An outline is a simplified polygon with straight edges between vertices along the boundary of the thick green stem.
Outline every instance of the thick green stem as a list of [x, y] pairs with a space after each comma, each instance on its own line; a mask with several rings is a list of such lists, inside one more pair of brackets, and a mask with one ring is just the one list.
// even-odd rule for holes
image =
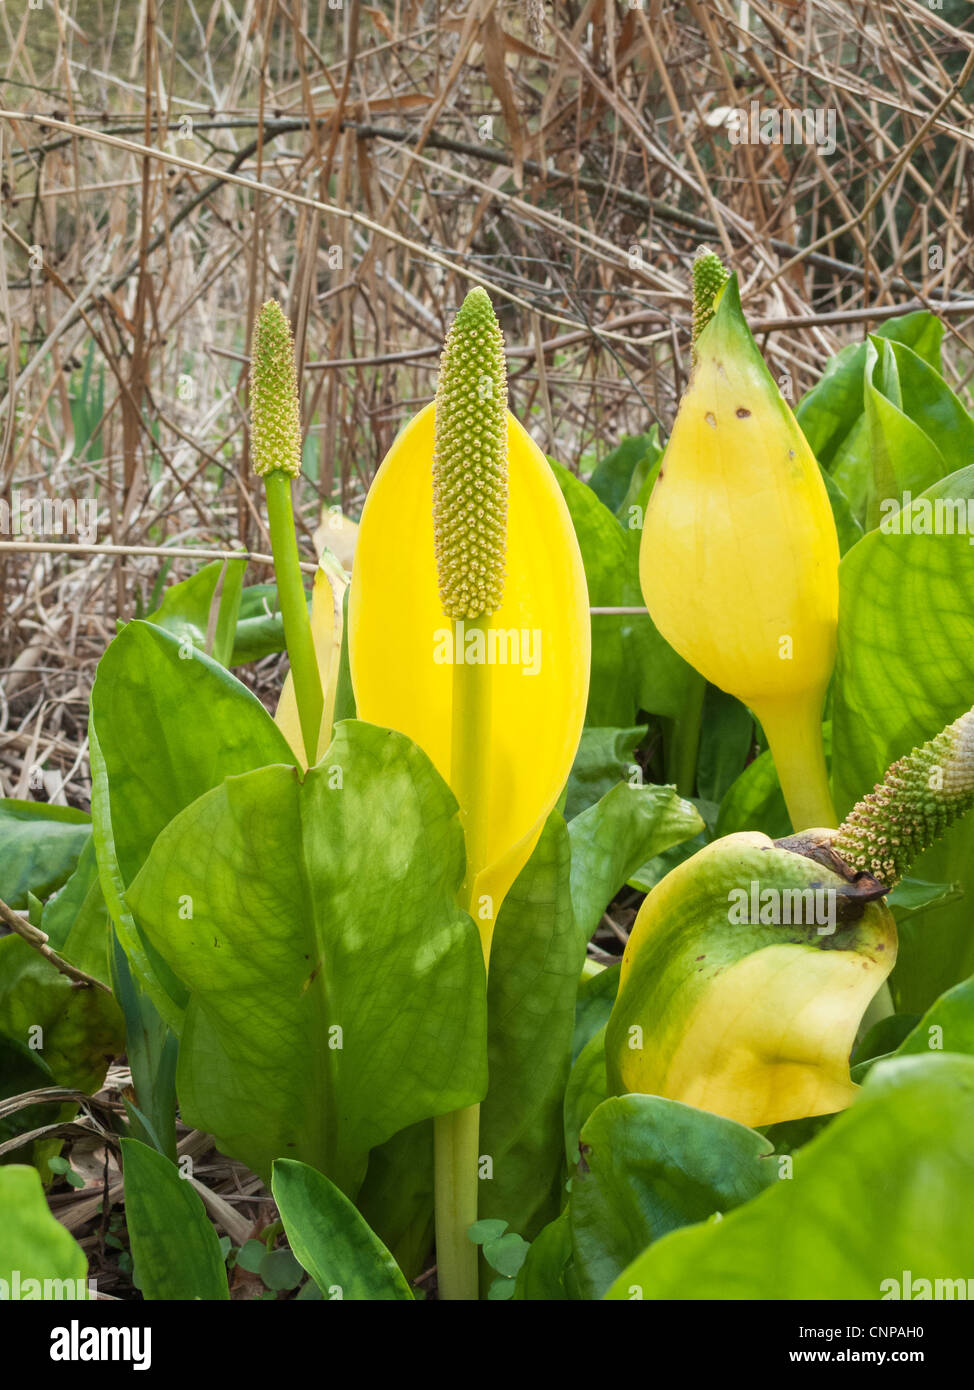
[[445, 1301], [473, 1301], [478, 1299], [478, 1248], [467, 1236], [468, 1229], [478, 1219], [479, 1104], [434, 1119], [435, 1222], [438, 1296]]
[[801, 699], [752, 705], [765, 732], [778, 774], [793, 829], [797, 831], [813, 828], [834, 828], [837, 823], [830, 790], [821, 729], [821, 698], [814, 695]]
[[703, 711], [707, 682], [699, 673], [691, 669], [688, 676], [684, 709], [674, 722], [669, 751], [667, 775], [668, 780], [674, 783], [680, 796], [689, 797], [694, 793]]
[[[466, 845], [467, 869], [460, 897], [462, 905], [478, 925], [486, 964], [489, 955], [493, 921], [493, 904], [485, 904], [483, 914], [475, 892], [477, 871], [486, 861], [491, 703], [490, 669], [486, 664], [465, 664], [463, 643], [455, 641], [451, 738], [451, 786], [458, 801]], [[479, 1106], [472, 1106], [435, 1120], [435, 1215], [438, 1289], [440, 1300], [476, 1300], [478, 1296], [478, 1248], [467, 1238], [467, 1230], [478, 1218]], [[466, 637], [478, 630], [487, 638], [488, 617], [464, 623]]]
[[291, 671], [308, 766], [312, 767], [316, 762], [324, 699], [301, 571], [293, 513], [290, 476], [278, 468], [265, 476], [269, 526], [279, 598]]

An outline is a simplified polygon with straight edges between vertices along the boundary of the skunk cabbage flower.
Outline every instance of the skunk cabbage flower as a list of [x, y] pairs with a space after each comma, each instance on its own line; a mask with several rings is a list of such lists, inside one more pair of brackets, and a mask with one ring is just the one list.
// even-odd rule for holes
[[849, 1058], [863, 1014], [891, 970], [897, 953], [893, 915], [881, 900], [861, 901], [841, 874], [754, 831], [719, 838], [673, 870], [646, 896], [624, 952], [618, 996], [606, 1032], [606, 1065], [611, 1090], [653, 1094], [684, 1102], [752, 1127], [837, 1111], [852, 1103], [857, 1089], [850, 1077]]
[[849, 1075], [849, 1056], [864, 1014], [896, 962], [896, 922], [882, 898], [922, 853], [974, 806], [974, 713], [971, 709], [929, 741], [892, 764], [881, 783], [855, 806], [838, 829], [811, 828], [774, 843], [760, 833], [740, 833], [717, 839], [668, 874], [648, 895], [638, 914], [623, 957], [618, 995], [606, 1032], [606, 1067], [611, 1088], [662, 1095], [756, 1126], [837, 1111], [852, 1102], [858, 1089]]
[[393, 443], [368, 492], [358, 536], [349, 601], [349, 650], [351, 674], [359, 718], [403, 732], [424, 749], [457, 797], [467, 842], [468, 876], [464, 895], [481, 930], [486, 955], [501, 901], [529, 857], [569, 775], [584, 721], [590, 661], [590, 624], [586, 580], [569, 513], [545, 456], [506, 408], [506, 377], [502, 338], [487, 294], [479, 287], [466, 296], [443, 350], [436, 400], [410, 421]]
[[640, 582], [651, 617], [667, 641], [708, 680], [747, 704], [761, 721], [771, 747], [794, 827], [834, 824], [821, 739], [821, 714], [836, 649], [839, 549], [830, 504], [816, 459], [763, 361], [742, 314], [736, 277], [728, 279], [717, 257], [707, 253], [694, 267], [694, 364], [647, 508], [640, 549]]

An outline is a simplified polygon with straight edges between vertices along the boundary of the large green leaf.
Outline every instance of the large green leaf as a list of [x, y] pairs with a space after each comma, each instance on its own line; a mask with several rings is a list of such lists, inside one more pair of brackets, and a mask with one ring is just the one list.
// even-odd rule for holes
[[0, 939], [0, 1033], [17, 1044], [38, 1052], [58, 1084], [94, 1094], [103, 1083], [109, 1064], [124, 1048], [124, 1030], [120, 1010], [112, 996], [92, 987], [79, 988], [19, 936], [13, 935]]
[[294, 767], [272, 766], [226, 780], [179, 814], [160, 835], [126, 897], [140, 927], [190, 997], [180, 1041], [177, 1088], [184, 1120], [215, 1135], [222, 1148], [268, 1178], [273, 1158], [290, 1156], [309, 1162], [350, 1193], [361, 1183], [369, 1150], [413, 1122], [479, 1101], [486, 1087], [484, 966], [477, 929], [454, 901], [464, 873], [464, 848], [454, 799], [422, 751], [398, 733], [345, 720], [321, 763], [303, 778]]
[[47, 803], [0, 799], [0, 898], [19, 912], [27, 908], [29, 892], [42, 901], [62, 886], [73, 871], [84, 848], [91, 836], [90, 817], [79, 810]]
[[[0, 1278], [7, 1284], [8, 1296], [13, 1296], [13, 1284], [18, 1281], [21, 1297], [42, 1298], [86, 1298], [87, 1261], [84, 1252], [67, 1230], [51, 1213], [48, 1207], [39, 1175], [33, 1167], [17, 1165], [0, 1166]], [[73, 1289], [50, 1286], [48, 1290], [23, 1287], [26, 1280], [75, 1280]]]
[[145, 860], [157, 835], [178, 812], [226, 778], [272, 763], [293, 763], [290, 746], [260, 702], [246, 687], [199, 650], [148, 622], [130, 622], [111, 644], [100, 662], [91, 697], [90, 737], [93, 786], [92, 797], [95, 842], [103, 891], [117, 931], [134, 969], [170, 1026], [178, 1026], [186, 994], [131, 920], [123, 894]]
[[619, 963], [607, 966], [580, 982], [576, 998], [575, 1021], [572, 1049], [573, 1064], [591, 1038], [605, 1026], [610, 1016], [618, 990], [620, 970]]
[[230, 664], [235, 667], [287, 649], [276, 584], [260, 584], [243, 588]]
[[226, 1269], [217, 1234], [206, 1214], [202, 1199], [172, 1161], [136, 1139], [122, 1138], [122, 1149], [126, 1224], [135, 1271], [145, 1300], [229, 1300]]
[[911, 1031], [897, 1049], [897, 1055], [921, 1055], [933, 1052], [947, 1052], [974, 1055], [974, 977], [956, 986], [940, 997]]
[[570, 1170], [578, 1163], [580, 1134], [586, 1122], [595, 1109], [610, 1096], [606, 1071], [605, 1048], [606, 1025], [601, 1025], [588, 1039], [574, 1061], [565, 1092], [563, 1115], [565, 1157]]
[[[863, 394], [867, 347], [864, 341], [846, 347], [830, 359], [819, 381], [801, 400], [796, 409], [796, 416], [813, 452], [823, 467], [831, 470], [837, 453], [852, 431], [861, 421], [864, 409]], [[935, 370], [940, 369], [940, 344], [944, 330], [939, 318], [926, 311], [920, 311], [889, 320], [878, 328], [874, 336], [904, 342]]]
[[606, 1296], [611, 1299], [830, 1299], [878, 1299], [897, 1296], [890, 1280], [902, 1291], [908, 1270], [916, 1293], [918, 1280], [937, 1281], [961, 1279], [966, 1298], [974, 1243], [974, 1210], [968, 1198], [974, 1177], [974, 1058], [947, 1055], [902, 1058], [879, 1063], [867, 1079], [859, 1100], [793, 1156], [793, 1178], [781, 1181], [718, 1222], [684, 1228], [655, 1243], [622, 1272]]
[[779, 1178], [772, 1144], [761, 1135], [733, 1121], [656, 1096], [632, 1095], [604, 1101], [592, 1114], [582, 1130], [578, 1171], [573, 1179], [569, 1207], [575, 1270], [585, 1298], [600, 1299], [615, 1279], [649, 1244], [675, 1229], [727, 1211], [754, 1197]]
[[371, 1152], [366, 1177], [356, 1198], [356, 1204], [363, 1217], [387, 1247], [408, 1280], [416, 1279], [431, 1263], [434, 1233], [434, 1127], [431, 1119], [407, 1127]]
[[[974, 519], [974, 466], [961, 470], [923, 494], [909, 509], [910, 533], [886, 531], [874, 530], [843, 558], [840, 569], [840, 613], [837, 669], [833, 697], [833, 775], [837, 811], [841, 816], [883, 776], [887, 766], [974, 705], [974, 550], [968, 534], [916, 534], [916, 527], [938, 501], [958, 500]], [[901, 925], [899, 960], [890, 982], [898, 1011], [920, 1013], [946, 989], [974, 972], [974, 816], [951, 828], [940, 844], [919, 858], [911, 873], [933, 883], [959, 883], [965, 892], [963, 898], [915, 915]]]
[[709, 684], [706, 689], [697, 768], [697, 790], [700, 797], [719, 804], [734, 780], [743, 772], [754, 740], [754, 719], [747, 707], [734, 697]]
[[641, 781], [641, 770], [635, 760], [635, 749], [647, 732], [647, 725], [639, 725], [626, 729], [587, 727], [583, 729], [577, 753], [567, 783], [564, 808], [565, 819], [569, 821], [600, 799], [620, 781], [627, 781], [638, 776]]
[[[909, 1024], [911, 1015], [897, 1015], [882, 1021], [888, 1025], [899, 1025], [899, 1039], [894, 1035], [887, 1046], [870, 1055], [853, 1069], [853, 1077], [858, 1083], [876, 1063], [890, 1056], [926, 1055], [944, 1052], [974, 1055], [974, 977], [954, 987], [939, 998], [903, 1037], [903, 1023]], [[877, 1026], [865, 1041], [869, 1042], [881, 1025]]]
[[44, 905], [41, 924], [53, 949], [78, 968], [106, 983], [110, 978], [109, 951], [111, 939], [111, 925], [101, 888], [93, 838], [89, 837], [74, 871], [61, 891]]
[[281, 1158], [273, 1164], [272, 1189], [292, 1251], [305, 1270], [311, 1275], [325, 1299], [382, 1301], [412, 1301], [413, 1295], [395, 1260], [349, 1200], [327, 1177], [304, 1163]]
[[659, 427], [655, 424], [649, 433], [623, 438], [618, 445], [597, 464], [588, 481], [588, 485], [608, 510], [617, 515], [635, 486], [637, 492], [648, 470], [660, 456], [662, 449], [659, 439]]
[[[897, 503], [907, 493], [918, 494], [952, 470], [934, 440], [908, 413], [898, 369], [899, 359], [890, 342], [870, 337], [867, 347], [865, 398], [871, 472], [865, 494], [865, 505], [860, 517], [867, 530], [877, 527], [891, 501]], [[925, 369], [949, 395], [948, 389], [929, 367]]]
[[668, 786], [635, 786], [621, 782], [595, 804], [574, 818], [568, 830], [571, 842], [571, 892], [578, 932], [585, 943], [595, 930], [608, 903], [639, 866], [673, 845], [694, 838], [703, 828], [703, 821], [694, 807]]
[[168, 631], [178, 639], [212, 655], [213, 659], [222, 666], [229, 666], [233, 653], [246, 559], [227, 561], [218, 560], [206, 565], [188, 579], [171, 586], [166, 592], [160, 605], [146, 620]]
[[569, 1214], [567, 1208], [558, 1218], [547, 1225], [532, 1243], [516, 1280], [515, 1299], [527, 1301], [562, 1301], [580, 1298], [572, 1264], [571, 1233], [569, 1223]]
[[[40, 1057], [57, 1084], [94, 1093], [102, 1084], [109, 1064], [126, 1046], [123, 1019], [116, 1000], [99, 989], [78, 987], [17, 935], [0, 938], [0, 1034]], [[54, 949], [72, 964], [106, 983], [110, 980], [108, 953], [110, 926], [99, 886], [93, 844], [89, 834], [78, 864], [64, 888], [46, 904], [40, 922]]]
[[586, 949], [574, 923], [569, 885], [570, 847], [563, 819], [552, 812], [536, 848], [505, 899], [493, 935], [488, 983], [488, 1046], [490, 1089], [481, 1109], [481, 1152], [492, 1158], [492, 1179], [481, 1184], [480, 1216], [504, 1218], [514, 1230], [530, 1241], [559, 1208], [562, 1159], [562, 1101], [570, 1067], [576, 992]]
[[[684, 709], [686, 685], [694, 673], [661, 637], [648, 615], [593, 615], [591, 679], [586, 725], [623, 728], [634, 724], [638, 711], [676, 717]], [[638, 575], [639, 530], [622, 525], [590, 488], [556, 462], [551, 465], [568, 506], [583, 559], [591, 604], [596, 607], [644, 606]]]

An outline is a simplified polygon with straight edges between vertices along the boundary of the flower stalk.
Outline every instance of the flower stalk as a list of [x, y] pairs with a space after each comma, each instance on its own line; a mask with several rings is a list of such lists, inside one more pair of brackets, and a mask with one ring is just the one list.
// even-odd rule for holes
[[[488, 295], [477, 287], [466, 297], [444, 345], [437, 388], [433, 463], [434, 537], [439, 593], [445, 615], [486, 639], [491, 617], [503, 602], [507, 509], [506, 368], [501, 334]], [[481, 914], [476, 892], [477, 868], [487, 860], [488, 847], [492, 690], [490, 669], [483, 663], [467, 664], [458, 640], [454, 648], [453, 695], [451, 719], [451, 785], [459, 803], [468, 860], [460, 903], [479, 926], [486, 964], [495, 914], [491, 905]], [[438, 1289], [443, 1300], [475, 1300], [478, 1296], [478, 1249], [466, 1236], [478, 1216], [479, 1105], [434, 1120], [435, 1206]]]
[[324, 699], [302, 576], [293, 512], [292, 480], [301, 474], [301, 437], [293, 343], [290, 326], [277, 300], [264, 303], [255, 326], [251, 353], [250, 402], [255, 473], [265, 480], [269, 527], [279, 599], [307, 763], [311, 767], [316, 762]]

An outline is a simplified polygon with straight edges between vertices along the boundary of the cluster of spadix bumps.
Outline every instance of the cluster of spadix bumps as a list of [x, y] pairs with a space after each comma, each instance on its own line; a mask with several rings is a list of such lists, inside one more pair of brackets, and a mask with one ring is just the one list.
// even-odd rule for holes
[[435, 406], [435, 442], [433, 466], [434, 536], [439, 591], [445, 614], [454, 619], [475, 619], [493, 614], [501, 607], [504, 587], [508, 489], [507, 480], [507, 388], [503, 338], [487, 293], [479, 287], [469, 292], [450, 330], [442, 353]]
[[301, 473], [301, 430], [292, 334], [289, 323], [279, 303], [271, 299], [262, 306], [255, 326], [251, 351], [250, 398], [254, 471], [261, 477], [280, 469], [294, 478]]
[[934, 844], [955, 820], [974, 807], [974, 710], [970, 710], [948, 726], [934, 738], [891, 765], [881, 783], [852, 809], [832, 842], [832, 849], [854, 869], [869, 873], [881, 883], [892, 888], [908, 870], [917, 856]]
[[717, 255], [701, 247], [697, 252], [692, 269], [692, 340], [694, 344], [714, 314], [716, 297], [729, 278], [729, 272]]

